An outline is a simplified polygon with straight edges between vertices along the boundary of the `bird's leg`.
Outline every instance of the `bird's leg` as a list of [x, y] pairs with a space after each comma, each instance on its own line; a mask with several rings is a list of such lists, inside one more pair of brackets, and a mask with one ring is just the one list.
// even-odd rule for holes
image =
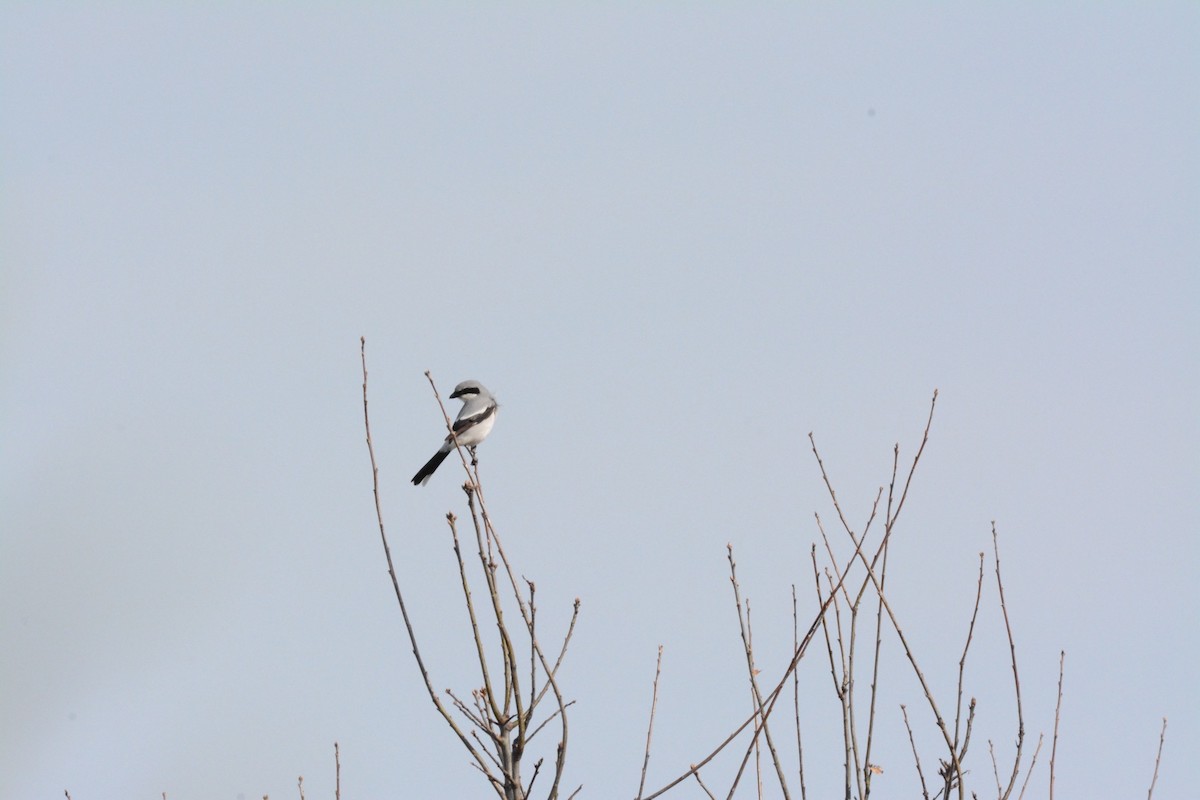
[[471, 464], [473, 467], [477, 466], [476, 446], [468, 446], [468, 450], [471, 456]]

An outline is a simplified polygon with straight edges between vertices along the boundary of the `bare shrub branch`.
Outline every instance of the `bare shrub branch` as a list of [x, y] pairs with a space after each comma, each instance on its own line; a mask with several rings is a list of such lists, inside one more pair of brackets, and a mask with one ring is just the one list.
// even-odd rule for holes
[[[473, 764], [503, 800], [526, 800], [541, 772], [544, 759], [538, 759], [528, 784], [522, 782], [520, 767], [531, 739], [551, 721], [558, 721], [560, 733], [555, 755], [552, 783], [545, 797], [557, 800], [565, 763], [568, 729], [566, 709], [573, 703], [565, 701], [556, 679], [579, 615], [579, 600], [575, 600], [572, 616], [553, 666], [540, 645], [537, 629], [536, 588], [532, 581], [523, 581], [528, 592], [527, 602], [486, 509], [475, 450], [469, 447], [470, 461], [460, 444], [430, 371], [425, 373], [468, 479], [463, 486], [476, 539], [478, 565], [487, 588], [486, 602], [477, 605], [471, 575], [475, 568], [464, 558], [455, 514], [446, 515], [482, 686], [472, 690], [470, 705], [448, 689], [449, 707], [434, 690], [394, 566], [384, 524], [379, 489], [379, 472], [372, 442], [369, 419], [365, 338], [359, 340], [363, 374], [363, 412], [372, 472], [376, 514], [392, 583], [422, 680], [434, 706], [471, 756]], [[515, 602], [521, 616], [523, 634], [528, 636], [528, 647], [520, 649], [505, 615], [505, 603]], [[553, 694], [556, 707], [539, 722], [534, 716], [548, 691]], [[483, 631], [494, 624], [500, 652], [494, 653]], [[451, 707], [471, 724], [469, 736], [451, 712]], [[528, 691], [523, 694], [520, 676], [529, 675]], [[501, 566], [508, 581], [497, 580]], [[539, 687], [539, 670], [544, 681]]]

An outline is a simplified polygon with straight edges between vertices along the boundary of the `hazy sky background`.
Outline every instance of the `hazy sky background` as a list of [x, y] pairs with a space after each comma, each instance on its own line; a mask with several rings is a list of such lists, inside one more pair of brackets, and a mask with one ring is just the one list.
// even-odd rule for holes
[[[547, 640], [561, 632], [576, 595], [584, 608], [561, 680], [574, 699], [567, 783], [592, 799], [635, 794], [657, 645], [666, 646], [650, 783], [658, 786], [704, 755], [750, 710], [724, 551], [733, 542], [765, 678], [773, 682], [789, 656], [792, 583], [810, 610], [814, 512], [835, 519], [805, 435], [814, 432], [844, 508], [858, 527], [889, 475], [894, 442], [910, 461], [937, 387], [933, 431], [891, 551], [889, 597], [945, 707], [950, 704], [981, 551], [989, 550], [988, 580], [966, 683], [981, 705], [968, 765], [980, 793], [992, 783], [987, 738], [1007, 762], [1015, 735], [1011, 678], [990, 563], [990, 521], [996, 520], [1020, 665], [1028, 755], [1046, 733], [1029, 795], [1044, 798], [1060, 649], [1068, 653], [1055, 785], [1063, 797], [1139, 797], [1148, 789], [1162, 716], [1171, 719], [1155, 798], [1193, 797], [1200, 728], [1196, 494], [1200, 446], [1200, 5], [1186, 3], [961, 7], [909, 4], [581, 8], [292, 4], [184, 6], [4, 3], [0, 19], [0, 798], [257, 799], [333, 795], [333, 741], [342, 743], [342, 798], [485, 797], [489, 791], [431, 707], [407, 648], [375, 525], [362, 423], [359, 336], [366, 336], [384, 512], [436, 687], [476, 685], [443, 513], [462, 509], [461, 469], [451, 461], [421, 490], [406, 483], [443, 435], [423, 370], [431, 369], [444, 393], [464, 377], [480, 378], [503, 403], [493, 436], [480, 451], [490, 507], [512, 558], [536, 584]], [[878, 797], [919, 794], [898, 704], [906, 703], [931, 773], [939, 738], [894, 636], [887, 636], [876, 756]], [[803, 664], [809, 797], [832, 797], [840, 783], [840, 723], [822, 648]]]

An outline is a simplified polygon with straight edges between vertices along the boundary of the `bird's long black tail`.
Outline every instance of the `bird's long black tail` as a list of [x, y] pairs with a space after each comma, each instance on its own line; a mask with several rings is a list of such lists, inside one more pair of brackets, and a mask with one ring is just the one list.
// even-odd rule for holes
[[413, 485], [425, 485], [428, 481], [430, 477], [437, 469], [449, 454], [450, 450], [439, 450], [416, 474], [411, 481]]

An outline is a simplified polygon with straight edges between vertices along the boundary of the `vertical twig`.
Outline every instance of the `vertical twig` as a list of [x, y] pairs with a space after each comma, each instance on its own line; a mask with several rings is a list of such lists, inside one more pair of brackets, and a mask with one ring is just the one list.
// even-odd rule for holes
[[979, 552], [979, 570], [977, 582], [977, 592], [963, 652], [959, 662], [959, 666], [957, 690], [957, 705], [955, 722], [954, 739], [956, 746], [959, 741], [963, 691], [963, 681], [965, 669], [965, 663], [972, 640], [981, 598], [985, 556], [984, 552]]
[[999, 775], [998, 764], [995, 754], [994, 746], [992, 740], [988, 739], [988, 743], [990, 756], [993, 768], [994, 779], [996, 784], [997, 795], [998, 799], [1002, 795], [1003, 791]]
[[340, 800], [340, 759], [339, 744], [335, 740], [334, 744], [335, 764], [335, 800]]
[[[877, 604], [875, 636], [869, 709], [867, 738], [864, 754], [865, 767], [862, 775], [865, 782], [861, 796], [865, 800], [869, 794], [872, 772], [870, 759], [874, 736], [878, 691], [883, 605], [881, 599]], [[890, 510], [898, 471], [899, 444], [895, 443], [893, 450], [893, 467], [888, 489], [888, 509]], [[881, 570], [881, 588], [885, 582], [888, 555], [889, 551], [886, 547], [883, 552], [883, 558]], [[874, 519], [882, 491], [882, 487], [876, 497], [866, 529]], [[885, 517], [890, 516], [890, 512], [885, 512]], [[866, 581], [862, 587], [865, 592]]]
[[1051, 754], [1049, 765], [1049, 800], [1053, 800], [1054, 794], [1057, 741], [1063, 692], [1063, 682], [1065, 651], [1060, 651], [1060, 664], [1055, 715]]
[[[1013, 769], [1007, 787], [1001, 795], [1000, 800], [1007, 800], [1012, 790], [1019, 772], [1024, 738], [1025, 734], [1024, 727], [1019, 678], [1014, 641], [1006, 605], [1000, 568], [1000, 561], [998, 551], [998, 537], [994, 520], [992, 526], [993, 545], [995, 560], [995, 571], [1001, 608], [1010, 649], [1011, 663], [1014, 680], [1014, 686], [1018, 719], [1018, 729]], [[1053, 785], [1053, 755], [1051, 761], [1051, 788]]]
[[658, 688], [661, 671], [661, 663], [663, 651], [663, 646], [659, 644], [656, 662], [656, 670], [653, 683], [652, 702], [647, 733], [644, 758], [637, 798], [641, 798], [644, 791], [645, 781], [650, 757], [652, 734], [656, 710], [658, 694]]
[[461, 587], [464, 595], [477, 656], [483, 682], [483, 698], [490, 706], [491, 719], [502, 720], [506, 715], [497, 703], [489, 668], [484, 644], [478, 623], [471, 590], [456, 526], [457, 518], [451, 511], [446, 516], [449, 528], [452, 536], [453, 548], [460, 574]]
[[[807, 800], [804, 769], [799, 697], [799, 677], [798, 670], [792, 672], [796, 733], [798, 756], [798, 768], [801, 796], [801, 800]], [[798, 647], [798, 608], [795, 584], [792, 584], [793, 624], [793, 652]]]
[[1160, 741], [1158, 747], [1152, 780], [1148, 792], [1148, 800], [1152, 800], [1152, 795], [1157, 779], [1165, 737], [1165, 733], [1167, 725], [1167, 718], [1163, 717], [1162, 726], [1160, 734]]
[[[758, 669], [754, 667], [752, 626], [751, 615], [751, 606], [748, 597], [746, 601], [745, 628], [749, 667], [749, 679], [751, 691], [751, 699], [754, 704], [754, 708], [761, 712], [760, 698], [758, 693], [755, 675]], [[763, 793], [764, 787], [762, 778], [761, 757], [761, 749], [756, 738], [754, 742], [755, 776], [756, 789], [758, 800], [763, 800]]]
[[[530, 675], [529, 708], [532, 709], [536, 702], [536, 670], [537, 664], [536, 653], [536, 649], [533, 644], [533, 638], [531, 635], [530, 642], [530, 649], [529, 656], [530, 660], [529, 669]], [[536, 610], [535, 599], [536, 587], [533, 581], [525, 579], [529, 590], [529, 599], [530, 617], [531, 625], [535, 625], [536, 621]]]

